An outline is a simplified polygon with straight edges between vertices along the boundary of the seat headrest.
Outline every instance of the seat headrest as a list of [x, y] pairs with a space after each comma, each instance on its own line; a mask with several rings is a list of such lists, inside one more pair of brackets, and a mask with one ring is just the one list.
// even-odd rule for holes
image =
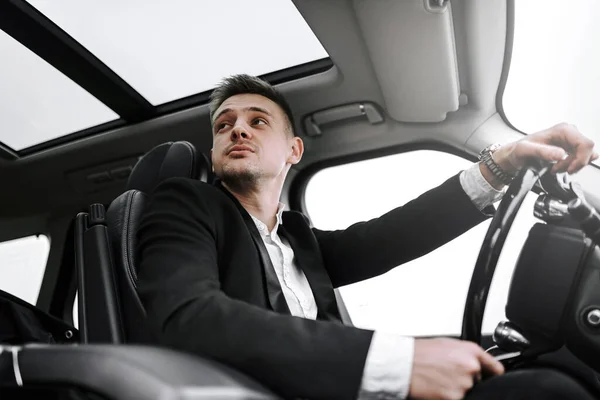
[[197, 154], [195, 147], [190, 143], [186, 141], [179, 141], [175, 142], [168, 142], [157, 146], [152, 149], [141, 158], [134, 167], [128, 179], [126, 190], [138, 190], [144, 193], [151, 193], [157, 185], [164, 180], [173, 177], [187, 177], [193, 179], [200, 179], [206, 181], [209, 175], [210, 169], [209, 163], [206, 157], [202, 154]]

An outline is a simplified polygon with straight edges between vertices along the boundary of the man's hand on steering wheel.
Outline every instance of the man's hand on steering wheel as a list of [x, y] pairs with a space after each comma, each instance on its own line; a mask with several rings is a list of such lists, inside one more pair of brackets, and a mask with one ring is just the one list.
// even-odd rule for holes
[[[485, 352], [475, 341], [438, 338], [440, 339], [416, 339], [410, 389], [410, 398], [453, 399], [462, 399], [468, 390], [481, 379], [481, 374], [496, 375], [504, 373], [504, 366], [491, 355]], [[555, 163], [552, 169], [553, 173], [575, 173], [599, 157], [598, 153], [594, 151], [594, 142], [580, 133], [575, 126], [563, 123], [527, 136], [522, 139], [502, 146], [493, 152], [492, 159], [506, 174], [515, 175], [532, 160], [536, 159]], [[505, 184], [482, 162], [479, 167], [485, 179], [497, 189], [501, 189]], [[472, 319], [473, 310], [465, 310], [465, 315]], [[468, 338], [463, 325], [462, 338]], [[488, 256], [480, 257], [489, 265]], [[480, 331], [480, 322], [474, 326]], [[489, 246], [495, 246], [499, 244], [490, 242]], [[496, 265], [494, 260], [492, 272]], [[472, 328], [470, 323], [465, 327]]]
[[[553, 173], [565, 172], [572, 174], [577, 172], [594, 160], [598, 159], [599, 155], [594, 149], [594, 142], [579, 131], [576, 126], [565, 123], [561, 123], [549, 128], [527, 136], [517, 141], [501, 146], [493, 155], [494, 161], [506, 172], [514, 174], [524, 166], [531, 159], [539, 159], [551, 162], [556, 162], [552, 169]], [[498, 189], [503, 186], [487, 169], [482, 167], [482, 172], [487, 180]]]
[[483, 374], [490, 376], [499, 375], [505, 371], [503, 365], [478, 345], [472, 342], [459, 340], [451, 338], [436, 338], [432, 339], [415, 339], [414, 358], [409, 393], [411, 399], [425, 399], [458, 400], [463, 399], [467, 391], [471, 389], [475, 383], [481, 380]]

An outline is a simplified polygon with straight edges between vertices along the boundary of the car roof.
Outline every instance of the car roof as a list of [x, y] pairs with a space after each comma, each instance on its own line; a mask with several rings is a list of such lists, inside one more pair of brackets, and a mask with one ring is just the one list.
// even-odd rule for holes
[[[510, 65], [514, 2], [466, 0], [450, 4], [446, 1], [370, 2], [364, 0], [323, 2], [295, 0], [294, 4], [327, 53], [327, 57], [262, 76], [284, 93], [293, 110], [297, 132], [305, 142], [306, 151], [303, 161], [290, 172], [286, 190], [297, 177], [305, 178], [322, 166], [394, 152], [407, 148], [445, 148], [473, 159], [479, 150], [491, 142], [505, 142], [522, 136], [504, 117], [500, 101]], [[189, 140], [198, 150], [208, 154], [212, 141], [207, 103], [210, 89], [161, 108], [147, 104], [137, 92], [121, 82], [98, 60], [90, 61], [84, 47], [68, 42], [69, 36], [48, 18], [31, 8], [1, 5], [0, 27], [60, 69], [81, 82], [122, 114], [120, 119], [20, 151], [0, 145], [0, 180], [3, 194], [0, 198], [0, 218], [25, 218], [62, 211], [69, 213], [96, 202], [108, 202], [123, 189], [124, 180], [102, 181], [102, 173], [129, 167], [146, 151], [158, 144], [174, 140]], [[383, 119], [374, 123], [360, 114], [366, 108]], [[322, 134], [315, 134], [314, 122], [334, 120], [321, 126]], [[349, 119], [330, 116], [344, 107]], [[583, 173], [585, 179], [597, 179], [598, 170]], [[109, 89], [90, 82], [97, 76]], [[22, 25], [8, 22], [8, 15], [17, 19]], [[66, 61], [59, 56], [65, 51], [71, 55]]]

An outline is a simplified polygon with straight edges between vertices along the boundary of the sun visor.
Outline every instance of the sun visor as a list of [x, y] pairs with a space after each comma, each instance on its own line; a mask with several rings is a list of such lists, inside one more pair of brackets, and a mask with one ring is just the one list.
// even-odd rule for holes
[[448, 0], [354, 0], [355, 12], [377, 77], [384, 97], [388, 113], [393, 119], [403, 122], [437, 122], [445, 120], [447, 113], [458, 109], [460, 92], [451, 8]]

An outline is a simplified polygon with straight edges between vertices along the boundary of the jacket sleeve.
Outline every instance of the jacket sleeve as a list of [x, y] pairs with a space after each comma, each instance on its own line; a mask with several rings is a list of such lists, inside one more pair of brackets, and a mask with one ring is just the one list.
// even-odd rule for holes
[[462, 188], [457, 174], [439, 186], [426, 192], [417, 198], [379, 217], [366, 222], [360, 222], [352, 225], [344, 230], [328, 231], [313, 229], [323, 256], [324, 264], [335, 288], [380, 275], [399, 265], [424, 255], [449, 242], [491, 216], [495, 210], [490, 206], [480, 212]]
[[211, 208], [208, 194], [214, 198], [214, 188], [209, 185], [174, 177], [159, 185], [150, 200], [138, 233], [139, 267], [138, 290], [151, 326], [156, 330], [163, 345], [183, 351], [217, 360], [251, 376], [286, 398], [341, 399], [357, 398], [365, 361], [373, 332], [331, 322], [310, 320], [276, 313], [227, 296], [220, 288], [217, 243], [218, 231], [217, 210]]

